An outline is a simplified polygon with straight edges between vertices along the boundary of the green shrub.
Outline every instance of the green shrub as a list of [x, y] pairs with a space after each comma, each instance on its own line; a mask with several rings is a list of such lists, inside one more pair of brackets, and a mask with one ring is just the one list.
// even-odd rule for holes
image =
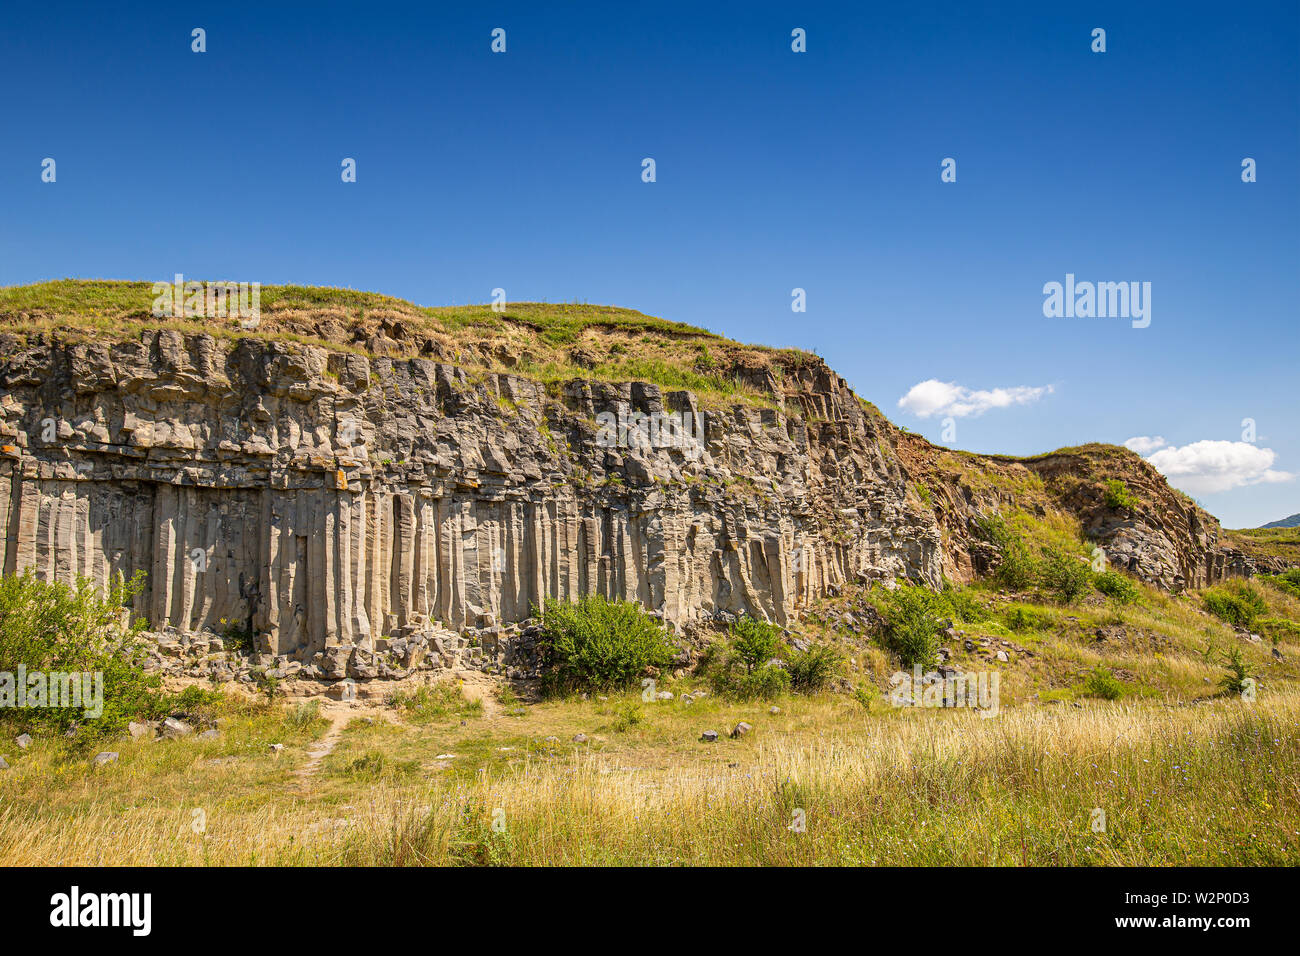
[[305, 729], [320, 719], [320, 702], [316, 700], [298, 701], [288, 715], [288, 724], [295, 729]]
[[729, 628], [734, 651], [749, 672], [776, 656], [781, 645], [781, 629], [748, 615], [743, 615]]
[[1291, 639], [1300, 639], [1300, 623], [1289, 619], [1277, 617], [1264, 617], [1256, 619], [1255, 624], [1261, 634], [1267, 634], [1275, 644], [1284, 638]]
[[1122, 696], [1124, 692], [1123, 686], [1106, 667], [1097, 666], [1089, 675], [1085, 682], [1085, 692], [1090, 696], [1102, 698], [1108, 700], [1115, 700]]
[[734, 699], [745, 700], [757, 698], [771, 699], [789, 690], [791, 685], [790, 675], [783, 663], [773, 662], [774, 656], [783, 650], [779, 642], [773, 645], [770, 638], [775, 629], [756, 621], [759, 626], [745, 625], [742, 617], [730, 631], [730, 639], [726, 641], [715, 641], [706, 652], [696, 672], [709, 681], [715, 693]]
[[826, 645], [815, 645], [806, 652], [795, 655], [789, 665], [790, 685], [795, 692], [810, 694], [824, 690], [839, 672], [843, 661], [842, 656], [832, 648]]
[[1016, 532], [998, 515], [981, 519], [977, 528], [982, 537], [996, 547], [1000, 556], [1000, 562], [993, 575], [994, 579], [1006, 587], [1015, 590], [1022, 590], [1029, 587], [1035, 579], [1037, 572], [1036, 562], [1022, 537]]
[[[83, 578], [75, 586], [40, 581], [30, 571], [0, 579], [0, 669], [12, 675], [3, 693], [16, 695], [17, 673], [20, 665], [28, 676], [28, 706], [0, 706], [0, 723], [19, 732], [50, 735], [65, 733], [75, 726], [77, 740], [87, 742], [121, 733], [131, 719], [156, 719], [167, 714], [170, 699], [160, 691], [160, 678], [143, 672], [144, 650], [137, 636], [144, 623], [127, 624], [129, 601], [143, 588], [144, 572], [103, 592]], [[46, 694], [46, 706], [33, 706], [31, 675], [41, 674], [41, 686], [52, 691], [54, 674], [91, 674], [91, 697], [102, 691], [102, 712], [92, 716], [84, 706], [52, 707], [53, 694]]]
[[1247, 683], [1252, 677], [1239, 647], [1232, 647], [1223, 663], [1228, 672], [1220, 679], [1220, 687], [1226, 694], [1239, 695], [1247, 688]]
[[935, 611], [935, 596], [925, 588], [914, 586], [901, 586], [892, 591], [884, 591], [882, 598], [886, 647], [897, 656], [905, 669], [918, 665], [928, 667], [934, 664], [938, 647], [938, 633], [944, 624]]
[[870, 710], [873, 703], [879, 696], [879, 690], [873, 685], [868, 684], [854, 690], [852, 696], [864, 709]]
[[728, 696], [742, 700], [758, 698], [768, 700], [776, 698], [788, 691], [791, 686], [791, 676], [785, 668], [773, 663], [764, 663], [751, 671], [745, 672], [734, 670], [730, 672], [730, 680], [717, 690]]
[[1138, 505], [1138, 501], [1127, 488], [1124, 482], [1118, 479], [1111, 479], [1106, 482], [1104, 497], [1105, 503], [1110, 509], [1134, 511]]
[[1052, 626], [1054, 619], [1050, 613], [1036, 608], [1020, 604], [1013, 604], [1006, 609], [1003, 616], [1007, 627], [1018, 632], [1045, 630]]
[[1136, 601], [1140, 592], [1138, 586], [1128, 576], [1115, 571], [1109, 570], [1094, 575], [1092, 584], [1101, 592], [1119, 604], [1124, 605], [1130, 604]]
[[1292, 568], [1278, 575], [1259, 575], [1260, 579], [1294, 597], [1300, 598], [1300, 568]]
[[935, 611], [945, 614], [954, 620], [964, 623], [978, 623], [985, 618], [986, 612], [975, 596], [967, 589], [954, 587], [946, 581], [943, 590], [935, 596]]
[[1092, 573], [1088, 565], [1077, 557], [1059, 548], [1045, 548], [1041, 574], [1043, 586], [1053, 593], [1063, 603], [1072, 604], [1090, 588]]
[[615, 705], [614, 716], [611, 727], [616, 732], [623, 732], [642, 723], [644, 719], [644, 713], [637, 702], [630, 700], [626, 700]]
[[672, 661], [675, 651], [660, 623], [635, 602], [611, 601], [598, 594], [569, 603], [548, 598], [541, 612], [542, 632], [539, 642], [543, 690], [549, 694], [561, 694], [581, 690], [627, 689], [635, 685], [648, 668], [663, 668]]
[[1250, 627], [1256, 618], [1267, 611], [1267, 606], [1262, 595], [1256, 588], [1245, 582], [1232, 582], [1205, 591], [1202, 598], [1205, 609], [1230, 625], [1246, 628]]

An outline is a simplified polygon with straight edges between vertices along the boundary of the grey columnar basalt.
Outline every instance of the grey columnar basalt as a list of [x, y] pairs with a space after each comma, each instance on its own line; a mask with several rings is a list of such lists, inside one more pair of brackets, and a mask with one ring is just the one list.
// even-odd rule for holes
[[260, 637], [262, 653], [304, 662], [375, 650], [380, 638], [443, 627], [458, 631], [524, 620], [545, 597], [566, 599], [589, 593], [638, 600], [676, 627], [724, 613], [749, 613], [788, 625], [808, 602], [847, 580], [907, 578], [937, 586], [941, 580], [941, 539], [933, 513], [907, 502], [907, 479], [881, 430], [843, 381], [822, 364], [798, 372], [798, 414], [746, 405], [706, 409], [704, 453], [691, 460], [677, 448], [602, 449], [596, 442], [596, 414], [623, 406], [644, 413], [701, 411], [694, 396], [648, 384], [574, 380], [555, 389], [509, 374], [476, 374], [432, 360], [376, 358], [304, 344], [160, 330], [132, 342], [64, 342], [48, 335], [0, 336], [0, 526], [5, 528], [4, 572], [33, 568], [45, 580], [108, 579], [143, 569], [149, 579], [134, 608], [156, 629], [189, 633], [247, 629]]

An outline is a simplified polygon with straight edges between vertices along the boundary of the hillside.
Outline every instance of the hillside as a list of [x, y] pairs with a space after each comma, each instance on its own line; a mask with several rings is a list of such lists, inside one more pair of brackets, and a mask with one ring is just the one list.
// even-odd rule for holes
[[1271, 522], [1261, 526], [1261, 529], [1285, 528], [1293, 528], [1300, 527], [1300, 512], [1277, 521]]
[[[706, 331], [611, 307], [535, 304], [434, 309], [346, 290], [263, 288], [261, 318], [154, 319], [146, 283], [61, 282], [0, 291], [0, 523], [7, 529], [0, 592], [0, 658], [28, 656], [27, 673], [98, 653], [116, 669], [105, 710], [0, 708], [0, 864], [560, 864], [1295, 865], [1300, 809], [1292, 786], [1300, 763], [1300, 571], [1300, 547], [1300, 529], [1227, 531], [1132, 451], [1098, 443], [1021, 458], [949, 450], [896, 427], [813, 354], [737, 344]], [[556, 608], [591, 594], [643, 604], [609, 636], [593, 610], [573, 611], [608, 663], [649, 626], [662, 656], [615, 679], [553, 693]], [[690, 426], [652, 441], [602, 440], [602, 422], [679, 413]], [[59, 586], [85, 576], [100, 587], [135, 580], [109, 602]], [[126, 631], [125, 601], [145, 640], [125, 651], [104, 637]], [[198, 792], [209, 831], [192, 830]]]
[[[11, 531], [3, 568], [61, 579], [147, 576], [135, 609], [157, 628], [187, 632], [247, 631], [267, 651], [341, 674], [384, 635], [509, 628], [525, 620], [541, 599], [593, 593], [638, 600], [678, 627], [743, 612], [787, 624], [816, 600], [849, 583], [970, 581], [998, 560], [979, 528], [990, 514], [1018, 514], [1055, 522], [1103, 551], [1108, 565], [1175, 592], [1286, 564], [1285, 554], [1249, 536], [1224, 537], [1217, 523], [1131, 451], [1093, 444], [1028, 458], [981, 456], [939, 447], [895, 427], [814, 354], [739, 344], [697, 328], [611, 307], [528, 303], [432, 308], [353, 290], [263, 287], [255, 324], [228, 315], [155, 318], [151, 283], [64, 281], [0, 290], [0, 519]], [[606, 442], [600, 422], [618, 416], [675, 416], [697, 427], [699, 435], [637, 440], [635, 428]], [[510, 660], [513, 631], [490, 656]]]

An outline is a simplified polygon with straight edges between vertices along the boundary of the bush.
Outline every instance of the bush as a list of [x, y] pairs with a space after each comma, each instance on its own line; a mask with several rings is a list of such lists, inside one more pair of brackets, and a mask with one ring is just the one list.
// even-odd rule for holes
[[[121, 733], [130, 720], [165, 717], [169, 700], [160, 690], [161, 678], [143, 673], [143, 648], [137, 636], [144, 624], [127, 625], [128, 603], [143, 587], [144, 573], [140, 572], [128, 582], [120, 582], [105, 594], [83, 578], [75, 586], [39, 581], [30, 571], [0, 579], [0, 668], [14, 675], [12, 684], [0, 693], [16, 695], [16, 671], [23, 666], [28, 676], [29, 696], [32, 686], [30, 676], [41, 673], [47, 704], [54, 702], [53, 673], [91, 675], [91, 699], [102, 690], [102, 712], [91, 716], [85, 706], [0, 706], [0, 721], [16, 730], [49, 735], [64, 733], [75, 727], [79, 740], [88, 741]], [[58, 699], [66, 700], [60, 686]]]
[[1285, 618], [1275, 617], [1257, 618], [1254, 625], [1259, 629], [1260, 633], [1268, 635], [1274, 644], [1285, 638], [1289, 640], [1294, 639], [1300, 639], [1300, 623]]
[[1294, 597], [1300, 598], [1300, 568], [1292, 568], [1278, 575], [1259, 575], [1260, 579], [1267, 582], [1282, 591]]
[[640, 724], [644, 721], [644, 713], [636, 701], [626, 700], [615, 705], [614, 716], [611, 726], [615, 732], [624, 732], [631, 728]]
[[794, 691], [801, 693], [814, 693], [824, 690], [840, 670], [842, 663], [842, 656], [830, 646], [818, 645], [794, 657], [789, 666], [790, 685]]
[[1205, 609], [1230, 625], [1246, 628], [1250, 627], [1256, 617], [1266, 612], [1267, 606], [1263, 597], [1257, 589], [1245, 582], [1235, 582], [1205, 591], [1202, 598]]
[[1045, 588], [1054, 593], [1062, 603], [1071, 604], [1086, 592], [1090, 586], [1092, 573], [1089, 566], [1078, 558], [1059, 548], [1045, 548], [1042, 569], [1042, 582]]
[[676, 653], [660, 623], [635, 602], [613, 601], [594, 594], [571, 604], [548, 598], [541, 612], [542, 632], [539, 642], [543, 690], [549, 694], [561, 694], [581, 690], [627, 689], [635, 685], [648, 668], [663, 668], [671, 662]]
[[729, 679], [721, 684], [715, 684], [715, 690], [728, 696], [743, 700], [758, 698], [768, 700], [776, 698], [791, 688], [791, 676], [784, 667], [773, 663], [764, 663], [752, 671], [744, 672], [733, 670], [729, 672]]
[[1000, 583], [1011, 590], [1023, 590], [1032, 584], [1036, 576], [1036, 565], [1027, 545], [1019, 534], [1009, 527], [1000, 516], [992, 516], [979, 521], [978, 532], [997, 548], [1001, 559], [993, 577]]
[[1108, 700], [1115, 700], [1122, 696], [1124, 692], [1122, 685], [1107, 668], [1097, 666], [1089, 675], [1085, 682], [1085, 692], [1090, 696], [1102, 698]]
[[887, 649], [897, 655], [905, 669], [918, 665], [928, 667], [934, 664], [938, 647], [938, 635], [943, 623], [935, 612], [935, 596], [923, 587], [901, 586], [896, 590], [884, 592], [882, 611], [886, 622], [885, 636]]
[[735, 654], [750, 672], [776, 656], [781, 645], [781, 630], [776, 627], [751, 616], [743, 615], [729, 628]]
[[742, 617], [729, 630], [729, 640], [714, 642], [704, 656], [696, 672], [708, 679], [715, 693], [735, 699], [746, 700], [756, 698], [771, 699], [789, 690], [791, 686], [791, 677], [784, 664], [772, 659], [784, 650], [779, 640], [780, 630], [750, 617]]
[[935, 610], [963, 623], [974, 624], [984, 620], [986, 612], [974, 595], [968, 590], [954, 587], [945, 581], [944, 589], [935, 596]]
[[1124, 605], [1130, 604], [1137, 600], [1140, 592], [1135, 582], [1125, 575], [1115, 571], [1107, 571], [1093, 575], [1093, 584], [1100, 592], [1106, 595], [1119, 604]]
[[1111, 509], [1132, 511], [1138, 507], [1138, 501], [1127, 488], [1123, 480], [1111, 479], [1106, 482], [1104, 497], [1106, 505]]
[[1004, 616], [1007, 627], [1016, 632], [1047, 630], [1053, 623], [1053, 617], [1049, 613], [1026, 605], [1014, 604], [1006, 609]]

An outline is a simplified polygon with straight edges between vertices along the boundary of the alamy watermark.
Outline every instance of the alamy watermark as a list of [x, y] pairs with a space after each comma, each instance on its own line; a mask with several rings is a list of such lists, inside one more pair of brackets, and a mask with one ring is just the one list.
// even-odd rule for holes
[[1000, 689], [1000, 673], [996, 671], [968, 672], [945, 676], [936, 672], [924, 674], [920, 665], [914, 665], [912, 675], [900, 670], [891, 675], [889, 698], [891, 704], [896, 707], [910, 706], [932, 708], [966, 708], [979, 711], [981, 717], [995, 717], [999, 711]]
[[1073, 317], [1086, 318], [1132, 318], [1132, 328], [1147, 328], [1151, 321], [1151, 282], [1076, 282], [1074, 273], [1067, 273], [1064, 283], [1053, 281], [1044, 284], [1042, 291], [1044, 295], [1043, 316], [1050, 318]]
[[103, 671], [87, 672], [29, 671], [20, 663], [16, 672], [0, 671], [0, 707], [35, 708], [82, 708], [85, 718], [96, 719], [103, 714]]
[[600, 447], [642, 449], [678, 448], [688, 459], [695, 460], [704, 450], [705, 427], [703, 414], [660, 412], [646, 413], [630, 410], [625, 404], [619, 404], [617, 412], [603, 411], [596, 415], [597, 427], [596, 444]]
[[185, 281], [183, 275], [178, 273], [172, 282], [155, 282], [152, 289], [154, 297], [152, 315], [156, 318], [176, 318], [195, 317], [212, 318], [239, 317], [244, 328], [255, 328], [260, 319], [260, 283], [210, 282]]

